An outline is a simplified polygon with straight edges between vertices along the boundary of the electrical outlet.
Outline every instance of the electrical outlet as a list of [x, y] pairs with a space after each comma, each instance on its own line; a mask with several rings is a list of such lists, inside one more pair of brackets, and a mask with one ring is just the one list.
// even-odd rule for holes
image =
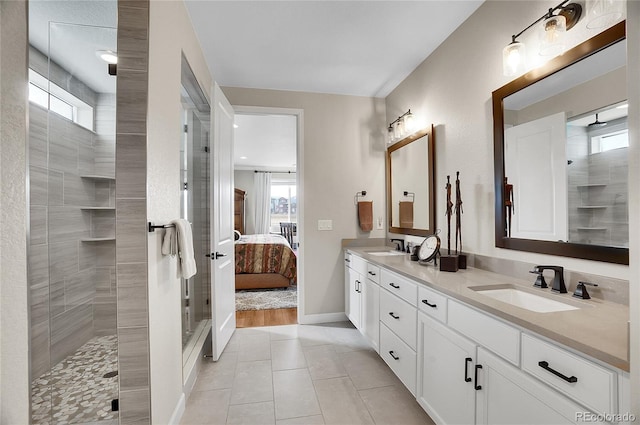
[[331, 231], [332, 229], [332, 220], [318, 220], [318, 230], [321, 231]]
[[382, 217], [378, 217], [377, 222], [377, 229], [379, 230], [383, 230], [384, 226], [383, 223], [383, 219]]

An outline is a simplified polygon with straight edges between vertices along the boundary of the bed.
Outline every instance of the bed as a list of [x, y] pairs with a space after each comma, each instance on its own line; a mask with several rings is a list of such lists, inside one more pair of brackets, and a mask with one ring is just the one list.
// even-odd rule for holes
[[272, 234], [259, 234], [255, 235], [242, 235], [235, 243], [235, 257], [236, 289], [282, 288], [296, 284], [297, 274], [297, 261], [296, 256], [286, 239], [280, 235]]

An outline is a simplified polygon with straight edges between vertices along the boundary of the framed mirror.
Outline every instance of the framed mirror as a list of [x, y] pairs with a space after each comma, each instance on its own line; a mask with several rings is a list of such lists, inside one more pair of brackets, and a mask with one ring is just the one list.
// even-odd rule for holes
[[623, 264], [628, 264], [628, 144], [626, 118], [627, 95], [625, 22], [623, 21], [548, 62], [542, 67], [529, 72], [493, 92], [495, 216], [495, 245], [502, 248]]
[[435, 232], [435, 203], [434, 180], [434, 131], [432, 127], [418, 131], [394, 144], [387, 149], [386, 159], [387, 181], [387, 201], [389, 232], [418, 236], [426, 236]]

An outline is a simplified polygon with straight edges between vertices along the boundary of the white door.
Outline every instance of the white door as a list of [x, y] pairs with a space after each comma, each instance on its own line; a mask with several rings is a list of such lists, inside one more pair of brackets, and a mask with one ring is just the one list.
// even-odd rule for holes
[[505, 174], [509, 183], [513, 185], [513, 200], [515, 213], [511, 217], [511, 237], [555, 241], [568, 241], [567, 194], [566, 121], [564, 112], [505, 129]]
[[213, 97], [213, 120], [212, 124], [213, 144], [213, 157], [211, 162], [213, 181], [213, 190], [211, 214], [212, 231], [211, 240], [212, 284], [212, 347], [213, 361], [218, 360], [228, 342], [236, 328], [235, 311], [235, 270], [234, 247], [233, 202], [233, 133], [234, 111], [230, 104], [217, 84], [215, 83]]

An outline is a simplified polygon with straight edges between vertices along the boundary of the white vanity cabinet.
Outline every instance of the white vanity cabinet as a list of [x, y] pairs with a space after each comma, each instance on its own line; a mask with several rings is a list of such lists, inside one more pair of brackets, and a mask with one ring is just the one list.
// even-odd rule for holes
[[347, 252], [345, 255], [345, 307], [347, 316], [356, 328], [366, 337], [368, 341], [378, 353], [379, 347], [379, 294], [380, 290], [378, 285], [379, 267], [369, 263], [360, 257]]
[[416, 397], [418, 402], [437, 424], [473, 424], [475, 420], [475, 385], [476, 345], [466, 338], [453, 331], [444, 325], [423, 313], [418, 314], [418, 381]]

